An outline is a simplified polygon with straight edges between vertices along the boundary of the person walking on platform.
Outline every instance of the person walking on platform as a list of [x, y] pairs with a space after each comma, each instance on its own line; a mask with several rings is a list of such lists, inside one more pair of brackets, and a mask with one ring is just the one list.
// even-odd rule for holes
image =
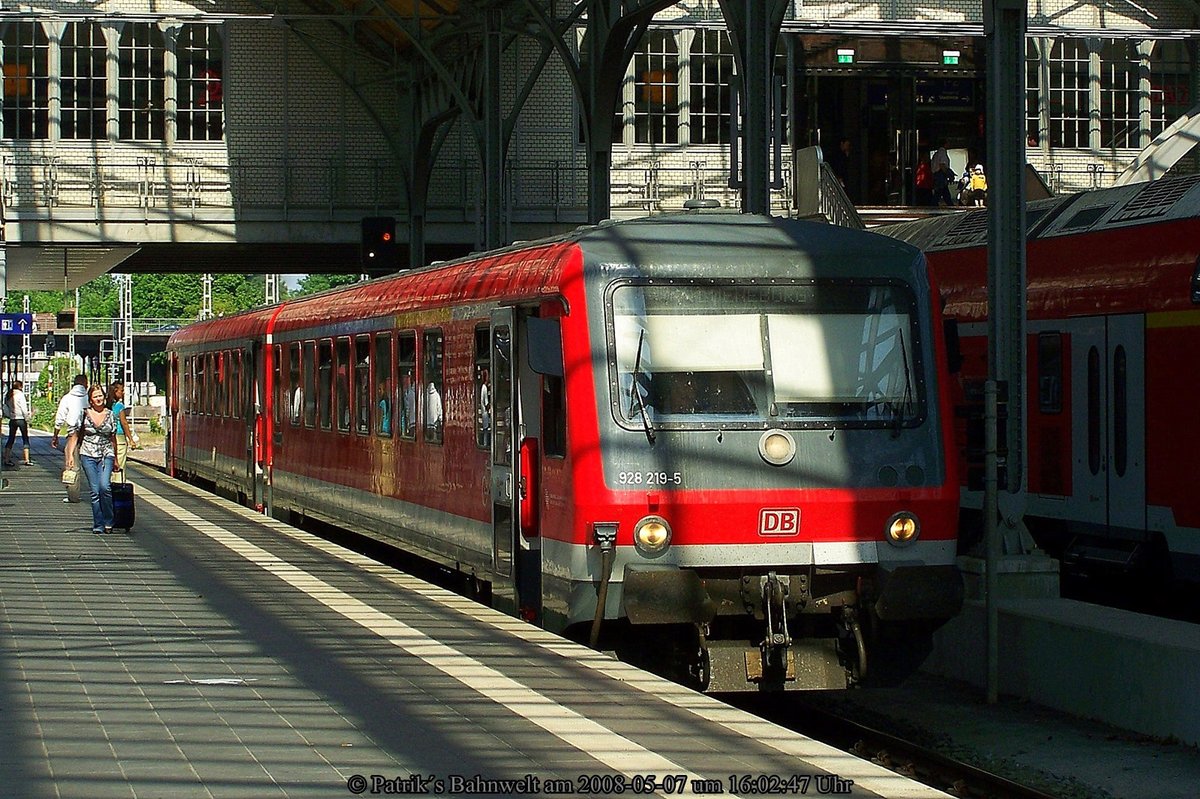
[[120, 472], [122, 482], [128, 482], [125, 470], [129, 449], [137, 449], [139, 438], [133, 430], [128, 415], [128, 406], [124, 404], [125, 392], [125, 386], [123, 381], [113, 381], [109, 388], [108, 404], [116, 420], [116, 452], [114, 472]]
[[91, 488], [92, 532], [98, 534], [112, 532], [114, 521], [111, 481], [116, 452], [116, 416], [106, 405], [106, 394], [102, 386], [95, 384], [87, 391], [88, 406], [81, 416], [78, 426], [70, 431], [67, 445], [68, 463], [67, 468], [74, 468], [74, 445], [79, 439], [78, 452], [79, 460]]
[[976, 164], [964, 177], [963, 205], [983, 206], [986, 204], [987, 190], [987, 182], [982, 164]]
[[931, 161], [931, 166], [933, 185], [933, 204], [940, 206], [951, 206], [955, 204], [949, 187], [954, 178], [954, 173], [944, 141], [941, 141]]
[[3, 457], [5, 466], [16, 466], [12, 451], [14, 447], [16, 431], [20, 431], [23, 443], [23, 465], [31, 465], [28, 430], [28, 420], [31, 415], [29, 404], [23, 389], [23, 381], [16, 380], [5, 396], [3, 403], [3, 413], [9, 420], [9, 432], [7, 441], [4, 448]]
[[[57, 449], [59, 445], [59, 430], [65, 431], [68, 435], [72, 429], [78, 428], [81, 418], [88, 403], [87, 390], [88, 381], [86, 375], [80, 374], [74, 378], [72, 387], [60, 400], [56, 414], [51, 445]], [[68, 446], [64, 452], [65, 463], [70, 464], [74, 462], [73, 454]], [[68, 464], [65, 468], [74, 468]]]

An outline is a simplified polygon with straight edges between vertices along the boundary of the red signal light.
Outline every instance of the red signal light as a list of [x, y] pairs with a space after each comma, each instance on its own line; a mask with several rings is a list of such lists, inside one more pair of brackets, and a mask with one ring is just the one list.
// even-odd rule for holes
[[384, 231], [381, 238], [383, 242], [390, 242], [392, 239], [392, 233]]

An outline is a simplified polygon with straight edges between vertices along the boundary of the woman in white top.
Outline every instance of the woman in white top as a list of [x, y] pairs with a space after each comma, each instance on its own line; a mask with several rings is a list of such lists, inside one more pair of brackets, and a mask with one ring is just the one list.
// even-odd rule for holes
[[23, 465], [31, 465], [28, 432], [28, 419], [31, 413], [27, 398], [23, 392], [23, 381], [16, 380], [4, 400], [5, 413], [9, 418], [9, 434], [4, 449], [4, 459], [5, 465], [11, 466], [15, 465], [12, 453], [16, 432], [20, 430], [23, 443]]
[[81, 441], [78, 452], [79, 463], [87, 477], [91, 488], [92, 532], [98, 534], [111, 533], [114, 521], [111, 488], [111, 477], [114, 465], [116, 446], [116, 417], [106, 405], [106, 392], [101, 385], [93, 385], [88, 392], [89, 405], [83, 414], [78, 427], [71, 430], [67, 448], [68, 468], [75, 468], [74, 447], [75, 440]]

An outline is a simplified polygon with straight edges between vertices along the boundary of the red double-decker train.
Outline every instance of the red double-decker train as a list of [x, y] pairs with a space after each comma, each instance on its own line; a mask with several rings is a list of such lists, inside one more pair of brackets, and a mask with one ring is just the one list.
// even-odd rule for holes
[[[1031, 202], [1027, 209], [1027, 330], [1028, 524], [1040, 545], [1061, 558], [1068, 574], [1086, 576], [1138, 575], [1161, 587], [1172, 577], [1188, 583], [1200, 579], [1200, 495], [1196, 483], [1195, 453], [1200, 450], [1200, 421], [1194, 396], [1200, 367], [1200, 176], [1190, 175]], [[945, 300], [945, 314], [959, 322], [965, 379], [987, 377], [987, 212], [976, 211], [879, 229], [923, 249]], [[963, 491], [964, 507], [978, 508], [982, 499], [977, 491]]]
[[603, 225], [189, 326], [169, 340], [171, 408], [170, 472], [236, 494], [273, 515], [319, 518], [379, 539], [487, 584], [494, 604], [553, 630], [590, 641], [695, 686], [712, 690], [843, 687], [868, 677], [897, 678], [919, 661], [934, 627], [958, 611], [962, 585], [955, 565], [958, 494], [945, 380], [946, 357], [939, 312], [919, 250], [886, 237], [814, 223], [721, 213], [689, 213]]

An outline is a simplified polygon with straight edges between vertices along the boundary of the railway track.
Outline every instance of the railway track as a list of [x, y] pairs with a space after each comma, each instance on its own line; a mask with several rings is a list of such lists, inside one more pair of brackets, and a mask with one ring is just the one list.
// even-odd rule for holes
[[1039, 790], [946, 756], [928, 747], [817, 707], [799, 698], [789, 696], [790, 701], [780, 703], [777, 697], [731, 695], [725, 698], [729, 703], [793, 730], [895, 771], [902, 775], [964, 799], [1058, 799], [1058, 795]]

